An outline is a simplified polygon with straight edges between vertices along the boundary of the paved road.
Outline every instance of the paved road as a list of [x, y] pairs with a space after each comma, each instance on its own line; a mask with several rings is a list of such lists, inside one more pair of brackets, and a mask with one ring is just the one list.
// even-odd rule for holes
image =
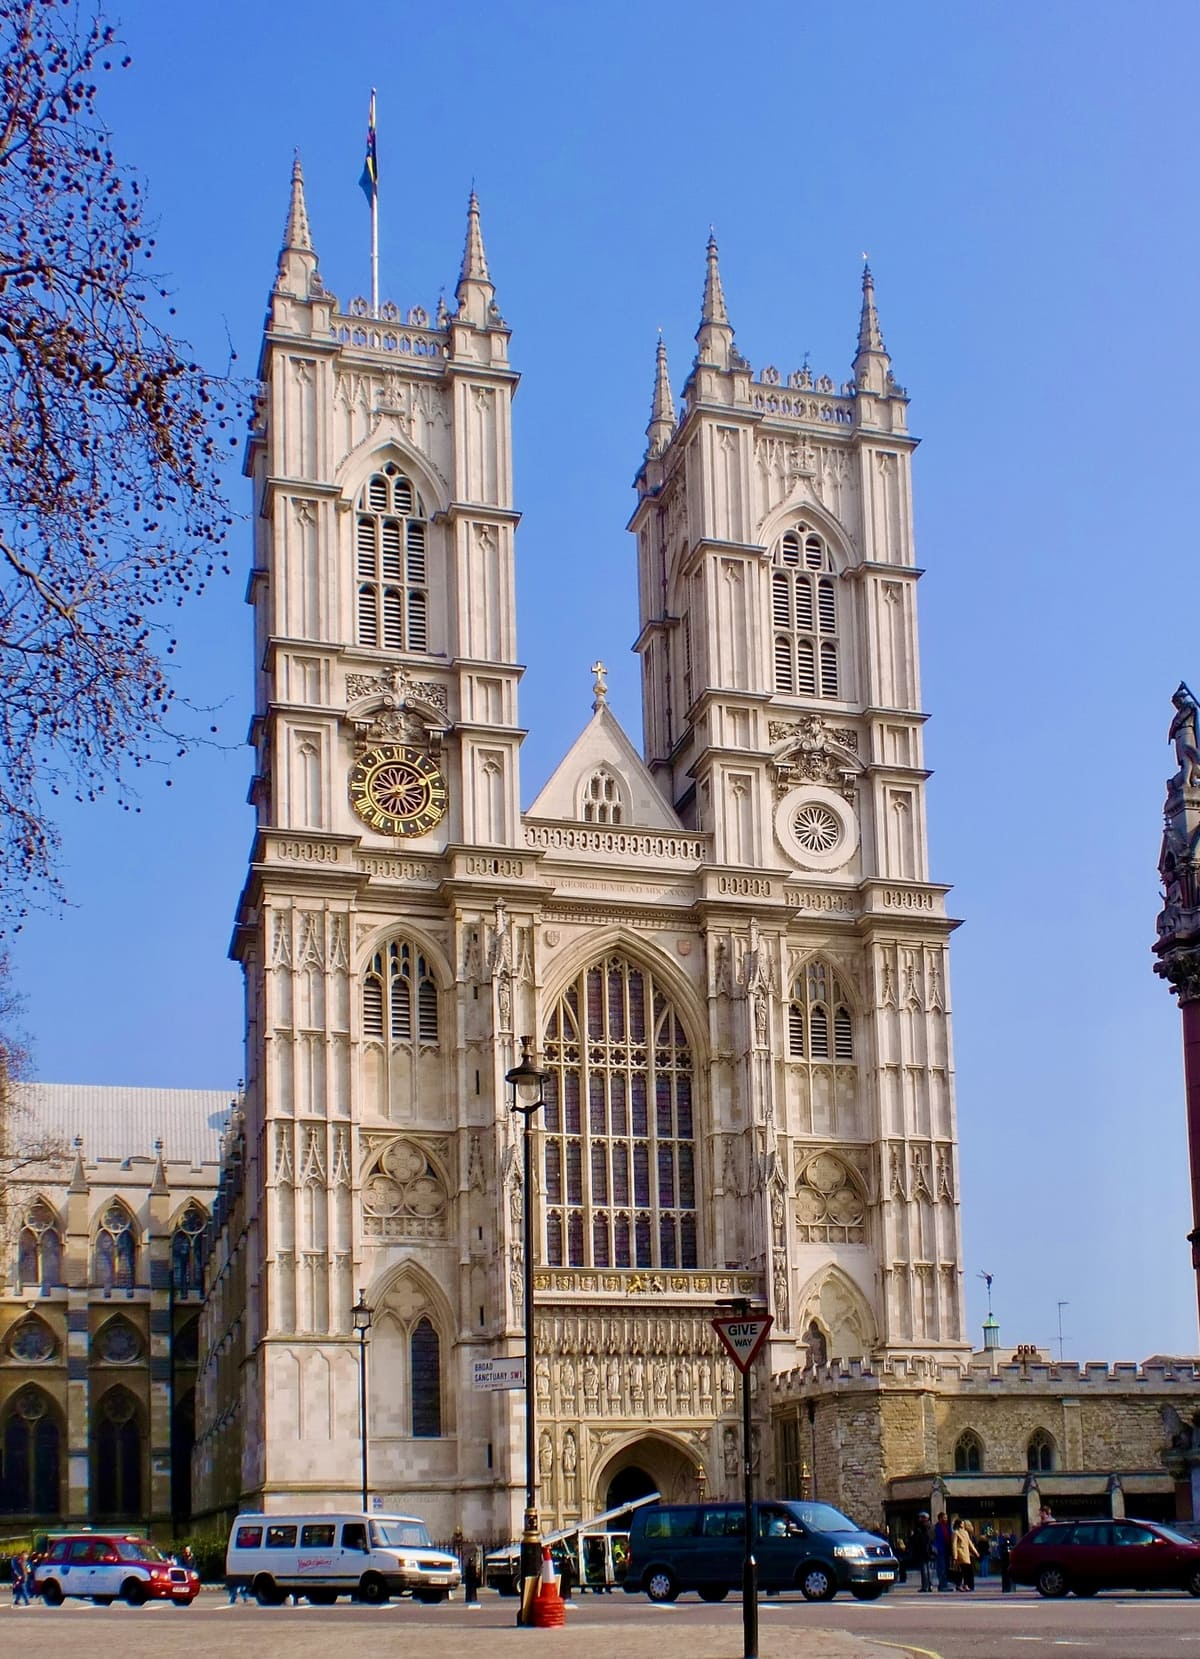
[[[506, 1659], [536, 1651], [545, 1659], [743, 1659], [741, 1608], [736, 1596], [715, 1607], [688, 1596], [668, 1607], [651, 1606], [642, 1596], [575, 1596], [565, 1632], [515, 1630], [515, 1602], [485, 1592], [481, 1608], [469, 1610], [459, 1601], [433, 1608], [402, 1601], [381, 1609], [342, 1605], [335, 1608], [228, 1606], [223, 1595], [207, 1591], [192, 1608], [99, 1609], [73, 1602], [61, 1610], [0, 1608], [0, 1650], [6, 1650], [19, 1629], [27, 1651], [98, 1650], [116, 1645], [123, 1659], [302, 1659], [359, 1659], [368, 1649], [382, 1659]], [[838, 1598], [833, 1604], [809, 1604], [792, 1596], [761, 1604], [759, 1659], [897, 1659], [897, 1652], [957, 1659], [1055, 1659], [1061, 1649], [1092, 1659], [1200, 1659], [1200, 1601], [1169, 1594], [1046, 1601], [1027, 1590], [1005, 1597], [987, 1582], [973, 1595], [920, 1596], [905, 1586], [872, 1604]]]

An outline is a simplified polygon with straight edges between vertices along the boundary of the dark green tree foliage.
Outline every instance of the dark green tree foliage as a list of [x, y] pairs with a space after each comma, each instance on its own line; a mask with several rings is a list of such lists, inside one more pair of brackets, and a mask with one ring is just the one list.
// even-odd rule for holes
[[169, 607], [200, 591], [219, 565], [230, 516], [221, 477], [238, 418], [229, 384], [206, 374], [166, 330], [167, 297], [152, 275], [154, 248], [138, 179], [118, 162], [97, 111], [97, 79], [118, 64], [114, 31], [98, 13], [69, 0], [0, 0], [0, 916], [10, 919], [57, 888], [53, 796], [66, 791], [88, 800], [109, 788], [128, 807], [130, 772], [186, 742], [174, 728]]

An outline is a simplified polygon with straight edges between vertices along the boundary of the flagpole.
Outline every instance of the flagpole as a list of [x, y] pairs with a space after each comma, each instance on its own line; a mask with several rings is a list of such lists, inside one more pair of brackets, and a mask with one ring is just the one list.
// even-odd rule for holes
[[[376, 175], [375, 187], [371, 197], [371, 302], [372, 316], [379, 317], [379, 264], [378, 241], [378, 183]], [[376, 121], [376, 92], [373, 87], [371, 97], [370, 129], [374, 136]]]

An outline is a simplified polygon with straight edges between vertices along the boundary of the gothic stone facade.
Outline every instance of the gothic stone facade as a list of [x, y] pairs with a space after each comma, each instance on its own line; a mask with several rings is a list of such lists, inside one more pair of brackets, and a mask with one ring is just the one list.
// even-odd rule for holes
[[231, 1112], [228, 1093], [43, 1084], [19, 1085], [2, 1127], [16, 1174], [0, 1192], [5, 1267], [0, 1292], [0, 1529], [11, 1538], [44, 1524], [119, 1522], [169, 1536], [191, 1517], [190, 1481], [205, 1236], [218, 1195], [222, 1127]]
[[[358, 1364], [350, 1310], [360, 1287], [372, 1308], [369, 1454], [374, 1494], [424, 1514], [437, 1533], [512, 1534], [519, 1520], [524, 1461], [519, 1394], [473, 1391], [472, 1362], [521, 1352], [524, 1204], [535, 1206], [537, 1455], [543, 1513], [555, 1523], [652, 1484], [669, 1495], [736, 1489], [740, 1428], [733, 1374], [710, 1329], [721, 1298], [751, 1296], [775, 1315], [764, 1376], [835, 1356], [869, 1355], [880, 1366], [965, 1359], [945, 897], [928, 872], [906, 398], [892, 377], [867, 272], [851, 381], [751, 369], [736, 348], [710, 243], [697, 348], [678, 412], [662, 347], [634, 517], [645, 723], [642, 755], [612, 717], [598, 664], [591, 720], [526, 813], [521, 808], [510, 405], [517, 382], [472, 200], [454, 311], [339, 306], [321, 282], [298, 167], [261, 358], [262, 388], [247, 457], [254, 493], [256, 839], [234, 935], [247, 993], [246, 1123], [240, 1194], [214, 1249], [202, 1347], [196, 1480], [200, 1510], [351, 1502], [358, 1482]], [[549, 1074], [530, 1195], [522, 1190], [519, 1135], [504, 1082], [526, 1033]], [[767, 1388], [758, 1388], [755, 1457], [772, 1480]]]

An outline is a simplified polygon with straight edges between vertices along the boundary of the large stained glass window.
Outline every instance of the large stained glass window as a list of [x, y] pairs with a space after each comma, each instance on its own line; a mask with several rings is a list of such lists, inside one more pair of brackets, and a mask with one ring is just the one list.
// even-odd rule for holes
[[544, 1062], [550, 1074], [545, 1091], [543, 1162], [547, 1262], [551, 1265], [664, 1268], [697, 1266], [697, 1239], [692, 1057], [681, 1020], [648, 971], [615, 955], [586, 969], [561, 997], [545, 1031]]

